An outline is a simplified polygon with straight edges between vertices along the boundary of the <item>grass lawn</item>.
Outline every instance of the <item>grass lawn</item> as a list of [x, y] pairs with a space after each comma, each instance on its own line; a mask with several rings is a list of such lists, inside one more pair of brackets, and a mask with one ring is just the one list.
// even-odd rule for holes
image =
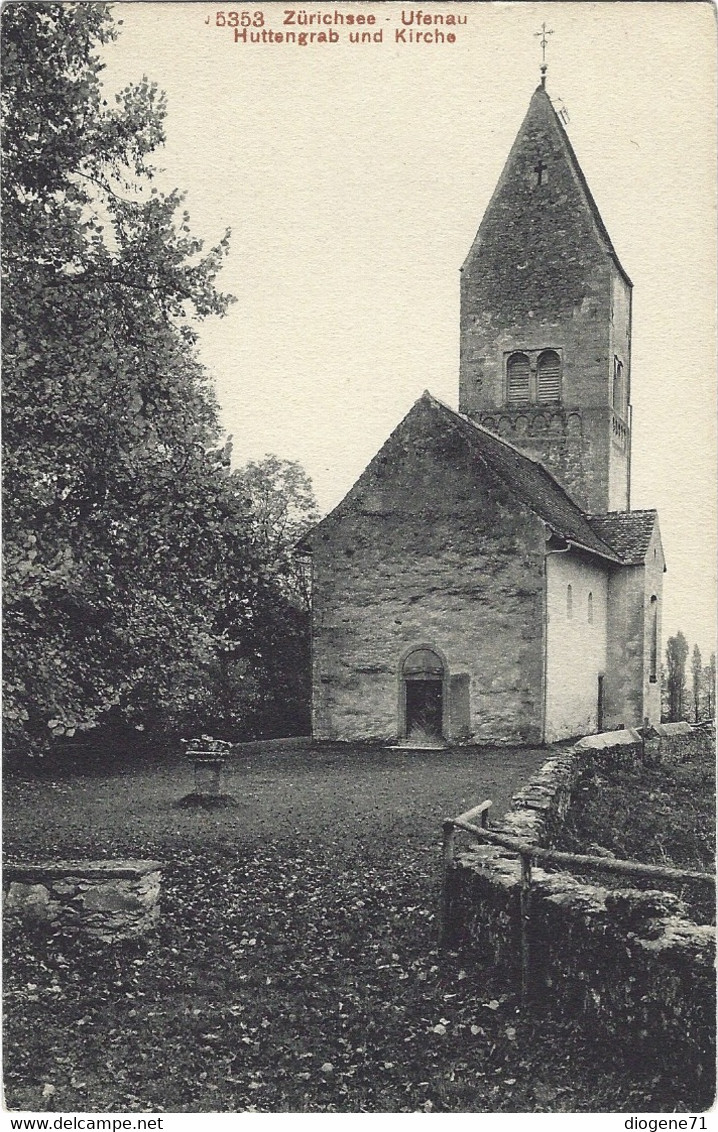
[[204, 812], [177, 809], [173, 803], [193, 788], [191, 766], [173, 760], [132, 769], [28, 779], [7, 774], [3, 812], [8, 858], [150, 856], [165, 861], [161, 926], [155, 938], [118, 949], [5, 934], [5, 1086], [7, 1107], [35, 1111], [150, 1111], [369, 1112], [694, 1111], [711, 1100], [690, 1095], [686, 1085], [626, 1063], [615, 1050], [599, 1048], [570, 1023], [527, 1018], [518, 1013], [516, 990], [465, 954], [438, 951], [441, 821], [490, 796], [500, 814], [516, 788], [548, 758], [546, 750], [465, 750], [413, 753], [327, 747], [320, 750], [251, 748], [236, 754], [225, 787], [239, 802], [235, 809]]

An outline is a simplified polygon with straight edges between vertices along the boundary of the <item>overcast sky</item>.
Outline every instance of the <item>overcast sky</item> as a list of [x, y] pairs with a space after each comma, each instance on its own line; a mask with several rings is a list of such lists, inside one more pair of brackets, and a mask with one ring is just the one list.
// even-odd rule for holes
[[[714, 648], [716, 593], [716, 421], [715, 18], [712, 5], [697, 3], [424, 4], [424, 12], [467, 15], [454, 44], [397, 44], [393, 34], [412, 7], [399, 4], [308, 4], [303, 11], [374, 13], [384, 41], [350, 45], [346, 26], [337, 45], [235, 44], [232, 29], [215, 27], [217, 7], [205, 4], [117, 3], [113, 14], [123, 22], [120, 39], [106, 51], [106, 81], [113, 90], [147, 74], [168, 94], [167, 145], [158, 157], [162, 186], [186, 189], [193, 231], [213, 243], [231, 226], [233, 247], [220, 286], [239, 298], [226, 318], [202, 326], [201, 356], [215, 376], [224, 425], [233, 436], [235, 463], [270, 453], [301, 462], [311, 476], [322, 511], [335, 506], [424, 388], [455, 407], [458, 399], [459, 270], [539, 79], [540, 48], [534, 34], [545, 20], [550, 29], [547, 90], [569, 111], [568, 133], [622, 263], [634, 282], [632, 506], [658, 507], [667, 560], [663, 640], [679, 628], [707, 654]], [[282, 32], [284, 4], [263, 4], [245, 10], [264, 14], [265, 27]]]

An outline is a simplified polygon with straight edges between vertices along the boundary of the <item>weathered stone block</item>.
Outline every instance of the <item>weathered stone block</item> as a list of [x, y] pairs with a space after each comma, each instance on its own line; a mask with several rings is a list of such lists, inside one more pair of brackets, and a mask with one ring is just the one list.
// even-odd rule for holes
[[53, 896], [60, 897], [74, 896], [78, 891], [80, 886], [77, 881], [53, 881], [50, 886]]
[[684, 901], [674, 894], [666, 891], [646, 890], [642, 891], [626, 889], [608, 892], [605, 898], [606, 908], [616, 921], [630, 927], [636, 927], [655, 917], [674, 916], [688, 917], [688, 908]]
[[52, 914], [50, 893], [48, 887], [42, 884], [30, 884], [11, 881], [5, 902], [6, 911], [10, 915], [21, 915], [33, 920], [43, 921], [53, 918]]
[[5, 913], [12, 919], [37, 923], [58, 924], [66, 931], [79, 931], [105, 942], [113, 942], [143, 935], [158, 923], [161, 867], [157, 861], [131, 860], [118, 861], [48, 862], [38, 865], [11, 864], [5, 867], [3, 875], [8, 888], [5, 900]]
[[203, 794], [217, 796], [221, 793], [221, 782], [224, 760], [206, 760], [196, 759], [195, 764], [195, 790], [197, 794]]
[[576, 743], [576, 748], [580, 750], [588, 749], [593, 750], [603, 750], [616, 747], [641, 745], [642, 739], [640, 732], [636, 729], [626, 728], [620, 730], [585, 736]]
[[123, 881], [106, 881], [87, 890], [83, 896], [83, 905], [86, 910], [113, 912], [119, 911], [132, 912], [142, 909], [143, 903], [133, 889], [131, 882]]

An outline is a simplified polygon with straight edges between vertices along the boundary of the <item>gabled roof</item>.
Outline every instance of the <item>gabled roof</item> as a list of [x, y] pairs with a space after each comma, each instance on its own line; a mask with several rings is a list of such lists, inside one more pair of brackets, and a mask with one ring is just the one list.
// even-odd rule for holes
[[571, 173], [593, 222], [600, 242], [628, 284], [632, 286], [630, 278], [620, 262], [567, 133], [543, 85], [539, 85], [533, 93], [528, 109], [503, 169], [495, 190], [487, 207], [469, 256], [471, 255], [477, 242], [481, 242], [482, 229], [491, 213], [493, 204], [500, 196], [502, 188], [514, 165], [516, 155], [523, 143], [525, 134], [531, 129], [532, 125], [540, 123], [547, 128]]
[[613, 548], [627, 564], [643, 564], [657, 520], [657, 510], [639, 510], [627, 512], [610, 512], [589, 517], [589, 521], [592, 528], [599, 537]]
[[615, 563], [622, 561], [614, 549], [593, 528], [586, 515], [545, 467], [537, 460], [521, 452], [511, 444], [467, 417], [453, 410], [427, 392], [421, 397], [462, 429], [475, 453], [505, 485], [557, 534], [579, 547]]
[[[397, 432], [422, 407], [453, 428], [459, 429], [465, 438], [474, 457], [482, 462], [490, 475], [504, 483], [508, 489], [549, 527], [552, 532], [579, 548], [616, 565], [627, 564], [620, 552], [596, 529], [590, 519], [539, 461], [521, 452], [510, 443], [442, 403], [427, 391], [415, 404], [398, 427]], [[331, 514], [335, 518], [340, 516], [345, 506], [371, 468], [372, 464]], [[300, 550], [308, 549], [318, 531], [324, 527], [330, 515], [301, 539]]]

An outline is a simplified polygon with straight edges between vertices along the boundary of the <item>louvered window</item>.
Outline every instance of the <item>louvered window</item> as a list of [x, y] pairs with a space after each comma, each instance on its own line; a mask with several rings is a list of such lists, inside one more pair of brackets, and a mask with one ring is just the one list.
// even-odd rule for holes
[[529, 399], [530, 366], [528, 357], [522, 353], [516, 353], [509, 357], [507, 367], [507, 400], [509, 405], [518, 405], [528, 403]]
[[528, 405], [547, 404], [557, 404], [561, 403], [562, 385], [562, 359], [560, 350], [552, 348], [545, 349], [526, 349], [509, 354], [506, 360], [506, 402], [508, 406], [516, 408]]
[[538, 387], [538, 402], [543, 403], [555, 402], [560, 400], [560, 389], [561, 383], [560, 360], [559, 355], [553, 350], [545, 350], [539, 355], [537, 367]]

